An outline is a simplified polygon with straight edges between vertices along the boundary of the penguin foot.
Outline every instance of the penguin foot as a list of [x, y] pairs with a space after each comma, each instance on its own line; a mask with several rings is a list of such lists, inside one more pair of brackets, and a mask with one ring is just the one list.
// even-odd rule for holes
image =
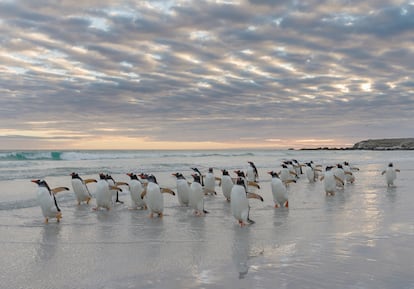
[[91, 199], [91, 197], [88, 197], [86, 201], [86, 204], [90, 204], [89, 203]]
[[288, 208], [289, 206], [289, 204], [287, 200], [284, 205], [284, 207]]
[[149, 218], [153, 218], [153, 213], [150, 213]]
[[158, 217], [161, 218], [163, 218], [163, 213], [158, 213]]
[[48, 224], [48, 218], [45, 218], [45, 219], [44, 223], [47, 224]]
[[56, 217], [58, 223], [59, 222], [60, 222], [61, 217], [62, 219], [62, 214], [63, 213], [59, 212]]
[[237, 221], [239, 222], [240, 227], [242, 227], [246, 225], [242, 220]]
[[274, 208], [279, 208], [280, 207], [278, 203], [275, 203]]

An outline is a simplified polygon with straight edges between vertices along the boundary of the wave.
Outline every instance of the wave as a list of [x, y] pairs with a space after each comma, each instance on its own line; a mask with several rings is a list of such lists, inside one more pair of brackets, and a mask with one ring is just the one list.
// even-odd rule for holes
[[254, 156], [254, 153], [250, 152], [227, 152], [223, 153], [222, 151], [218, 152], [210, 151], [23, 151], [17, 152], [11, 151], [9, 152], [0, 152], [0, 161], [19, 161], [42, 160], [58, 161], [97, 160], [115, 159], [148, 158], [170, 158], [177, 157], [186, 158], [221, 157]]

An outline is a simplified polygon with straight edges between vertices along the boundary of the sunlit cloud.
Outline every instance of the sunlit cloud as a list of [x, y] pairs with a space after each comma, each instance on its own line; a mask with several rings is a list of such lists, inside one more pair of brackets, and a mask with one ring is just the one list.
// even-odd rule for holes
[[52, 146], [91, 148], [173, 147], [216, 148], [235, 147], [291, 147], [331, 145], [348, 145], [361, 139], [411, 136], [414, 109], [413, 54], [411, 32], [414, 27], [414, 5], [410, 3], [368, 1], [347, 3], [292, 2], [287, 5], [277, 1], [188, 1], [169, 0], [116, 3], [111, 1], [62, 2], [58, 5], [45, 5], [36, 8], [28, 2], [0, 1], [0, 54], [0, 126], [1, 148], [29, 145], [33, 148]]

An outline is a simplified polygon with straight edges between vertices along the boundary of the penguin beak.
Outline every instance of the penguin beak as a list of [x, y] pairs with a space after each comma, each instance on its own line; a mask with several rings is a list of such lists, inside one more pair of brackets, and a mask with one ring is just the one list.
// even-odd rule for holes
[[37, 180], [33, 179], [33, 180], [30, 181], [37, 184], [39, 183], [39, 180]]

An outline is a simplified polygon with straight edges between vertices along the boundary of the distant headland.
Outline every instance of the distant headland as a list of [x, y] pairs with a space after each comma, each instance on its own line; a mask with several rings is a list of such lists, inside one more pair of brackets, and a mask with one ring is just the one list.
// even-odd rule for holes
[[389, 150], [414, 150], [414, 138], [392, 138], [390, 139], [371, 139], [360, 141], [356, 143], [351, 147], [337, 148], [328, 147], [308, 148], [303, 148], [300, 150], [382, 150], [380, 151]]

